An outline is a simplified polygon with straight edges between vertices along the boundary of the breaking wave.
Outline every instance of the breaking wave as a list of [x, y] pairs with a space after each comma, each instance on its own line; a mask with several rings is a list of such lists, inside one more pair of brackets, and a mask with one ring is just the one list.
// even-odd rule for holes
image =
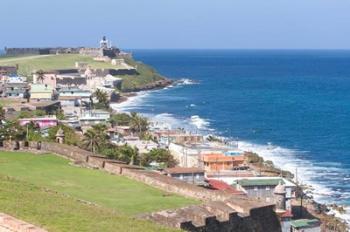
[[[340, 205], [350, 200], [350, 193], [341, 190], [343, 186], [335, 186], [331, 183], [339, 183], [339, 180], [343, 180], [343, 185], [349, 185], [350, 175], [349, 171], [343, 169], [341, 164], [336, 162], [318, 162], [304, 158], [308, 155], [308, 151], [295, 150], [282, 147], [271, 143], [265, 144], [259, 144], [247, 141], [239, 141], [239, 149], [246, 151], [250, 151], [258, 154], [266, 160], [272, 160], [276, 167], [289, 171], [296, 175], [298, 181], [304, 185], [308, 186], [307, 195], [312, 197], [318, 202], [326, 204], [335, 203]], [[193, 115], [188, 118], [167, 113], [154, 114], [143, 114], [155, 122], [159, 122], [168, 128], [180, 128], [194, 132], [220, 134], [220, 132], [211, 128], [210, 120], [202, 118], [198, 115]], [[131, 97], [126, 101], [112, 106], [114, 110], [125, 112], [130, 112], [141, 107], [145, 107], [146, 99], [152, 91], [138, 93], [136, 96]], [[350, 216], [349, 211], [343, 215], [331, 209], [330, 213], [334, 214], [338, 217], [350, 223]], [[350, 210], [350, 207], [345, 209]], [[190, 107], [196, 107], [194, 105]]]

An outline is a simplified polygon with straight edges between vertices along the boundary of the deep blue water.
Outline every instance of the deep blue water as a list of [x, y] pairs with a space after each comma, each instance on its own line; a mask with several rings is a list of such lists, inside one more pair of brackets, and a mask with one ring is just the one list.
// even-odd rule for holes
[[182, 123], [188, 123], [191, 116], [196, 115], [210, 123], [207, 127], [215, 130], [215, 133], [240, 140], [240, 147], [258, 152], [282, 167], [294, 171], [297, 166], [299, 179], [312, 184], [317, 188], [317, 199], [327, 201], [350, 203], [350, 51], [272, 51], [234, 50], [137, 50], [133, 53], [135, 58], [153, 66], [162, 74], [173, 79], [187, 78], [199, 82], [196, 84], [179, 86], [151, 93], [133, 104], [133, 110], [154, 114], [167, 113]]

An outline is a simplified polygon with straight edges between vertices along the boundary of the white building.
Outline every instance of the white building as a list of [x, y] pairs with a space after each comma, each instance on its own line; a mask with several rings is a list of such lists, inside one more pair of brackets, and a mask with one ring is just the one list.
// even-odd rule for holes
[[293, 232], [321, 232], [321, 228], [320, 226], [321, 224], [319, 220], [315, 219], [301, 219], [297, 220], [291, 221], [291, 227], [290, 231]]

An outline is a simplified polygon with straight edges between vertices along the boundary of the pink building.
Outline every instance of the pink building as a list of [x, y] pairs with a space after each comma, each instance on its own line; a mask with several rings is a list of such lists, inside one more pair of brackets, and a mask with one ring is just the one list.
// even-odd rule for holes
[[58, 125], [58, 121], [56, 117], [57, 116], [44, 116], [46, 117], [34, 118], [27, 118], [19, 119], [19, 122], [21, 126], [25, 126], [31, 122], [33, 122], [39, 126], [40, 128], [40, 129], [53, 127]]

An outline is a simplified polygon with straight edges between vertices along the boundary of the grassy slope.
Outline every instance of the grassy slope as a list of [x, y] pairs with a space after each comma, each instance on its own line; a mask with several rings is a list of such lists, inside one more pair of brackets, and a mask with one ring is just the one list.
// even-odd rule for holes
[[[82, 62], [87, 62], [93, 68], [117, 68], [109, 63], [94, 61], [92, 57], [75, 54], [63, 54], [61, 55], [33, 55], [29, 56], [7, 57], [0, 57], [0, 65], [19, 65], [19, 74], [24, 76], [31, 77], [33, 71], [43, 69], [41, 70], [45, 70], [75, 68], [75, 62], [79, 61]], [[135, 88], [141, 88], [145, 85], [162, 79], [163, 77], [157, 73], [154, 69], [144, 64], [137, 62], [132, 59], [127, 59], [126, 62], [135, 67], [137, 66], [137, 69], [140, 75], [130, 76], [127, 75], [119, 76], [124, 79], [122, 86], [122, 90], [131, 90]]]
[[90, 232], [102, 231], [105, 232], [114, 232], [119, 231], [123, 232], [152, 231], [161, 231], [165, 232], [176, 231], [166, 228], [164, 228], [146, 221], [136, 220], [126, 216], [118, 214], [114, 211], [109, 209], [87, 204], [70, 197], [45, 189], [36, 186], [25, 182], [16, 180], [0, 175], [0, 211], [11, 215], [46, 229], [51, 232], [79, 231]]
[[159, 74], [151, 67], [140, 62], [137, 62], [131, 59], [126, 59], [127, 63], [134, 67], [137, 67], [137, 71], [141, 74], [137, 76], [123, 76], [122, 90], [128, 91], [133, 90], [133, 89], [142, 87], [150, 83], [164, 79], [164, 77]]
[[88, 62], [91, 67], [96, 68], [111, 68], [115, 67], [108, 63], [94, 61], [92, 57], [75, 54], [66, 54], [62, 55], [41, 55], [31, 56], [9, 57], [11, 58], [5, 57], [0, 57], [0, 65], [14, 65], [19, 64], [19, 74], [26, 76], [31, 76], [31, 74], [34, 70], [38, 70], [40, 69], [45, 70], [60, 69], [64, 69], [75, 68], [75, 62]]
[[0, 153], [0, 174], [7, 175], [41, 186], [45, 187], [82, 199], [96, 203], [102, 206], [112, 208], [129, 215], [133, 215], [140, 213], [153, 211], [161, 209], [172, 208], [185, 205], [194, 201], [174, 195], [168, 196], [164, 196], [164, 192], [121, 176], [114, 176], [98, 170], [76, 167], [67, 164], [69, 161], [53, 155], [33, 155], [26, 153]]

